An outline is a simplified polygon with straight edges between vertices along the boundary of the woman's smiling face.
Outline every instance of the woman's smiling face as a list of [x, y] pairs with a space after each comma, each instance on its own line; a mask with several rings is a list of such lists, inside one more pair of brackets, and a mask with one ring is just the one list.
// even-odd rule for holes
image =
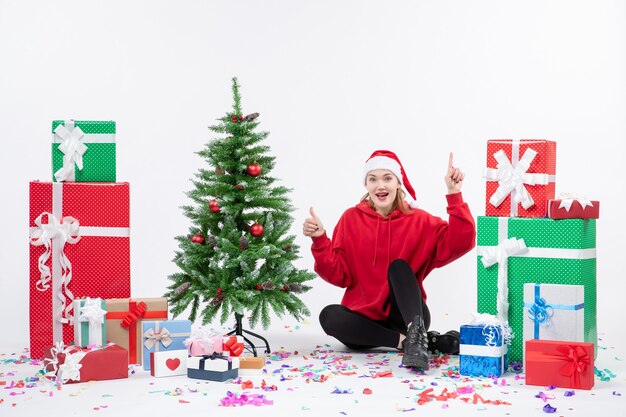
[[390, 170], [383, 169], [379, 169], [368, 172], [366, 179], [366, 187], [370, 199], [374, 205], [375, 211], [382, 215], [386, 216], [390, 214], [394, 208], [394, 204], [398, 190], [402, 186], [397, 178]]

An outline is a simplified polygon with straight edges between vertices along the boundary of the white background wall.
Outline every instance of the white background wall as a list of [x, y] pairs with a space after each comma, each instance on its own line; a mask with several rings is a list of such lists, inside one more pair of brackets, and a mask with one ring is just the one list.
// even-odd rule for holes
[[[28, 345], [28, 181], [51, 179], [50, 122], [57, 118], [112, 119], [118, 122], [118, 180], [131, 183], [132, 295], [157, 297], [164, 292], [168, 275], [176, 270], [171, 262], [176, 245], [173, 236], [187, 233], [188, 222], [178, 207], [188, 202], [183, 193], [191, 188], [190, 179], [203, 162], [195, 153], [211, 138], [206, 128], [231, 107], [230, 77], [239, 76], [245, 113], [261, 112], [261, 129], [271, 132], [267, 142], [278, 162], [272, 174], [294, 190], [291, 197], [296, 208], [293, 233], [299, 234], [301, 223], [312, 204], [330, 230], [344, 209], [356, 203], [363, 192], [360, 173], [365, 160], [375, 148], [397, 151], [416, 190], [422, 208], [445, 217], [444, 177], [448, 151], [455, 151], [455, 163], [467, 173], [464, 194], [475, 216], [484, 214], [484, 182], [481, 177], [488, 138], [548, 138], [558, 141], [557, 192], [577, 192], [602, 202], [598, 232], [598, 330], [616, 332], [624, 312], [624, 171], [626, 124], [626, 5], [621, 0], [571, 1], [307, 1], [49, 1], [0, 0], [0, 133], [4, 139], [0, 159], [0, 296], [0, 314], [5, 340], [23, 347]], [[461, 325], [476, 308], [475, 251], [450, 266], [432, 273], [426, 283], [435, 329]], [[338, 302], [342, 292], [318, 279], [305, 298], [313, 313], [312, 323], [324, 305]], [[312, 269], [308, 238], [298, 235], [302, 258], [297, 265]]]

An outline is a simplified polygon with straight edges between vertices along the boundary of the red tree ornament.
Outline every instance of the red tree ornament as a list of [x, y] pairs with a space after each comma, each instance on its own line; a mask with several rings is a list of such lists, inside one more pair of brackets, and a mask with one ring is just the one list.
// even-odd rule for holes
[[237, 190], [241, 190], [240, 191], [244, 189], [245, 188], [241, 185], [237, 184], [234, 186]]
[[218, 201], [215, 199], [214, 199], [209, 202], [209, 208], [211, 212], [216, 213], [220, 211], [220, 207]]
[[262, 167], [257, 163], [255, 162], [249, 165], [248, 164], [247, 171], [248, 175], [253, 176], [251, 177], [256, 177], [260, 175], [262, 171]]
[[238, 122], [239, 119], [238, 118], [236, 115], [235, 115], [231, 116], [232, 123], [233, 121], [234, 123]]
[[255, 289], [258, 291], [262, 291], [263, 289], [262, 285], [260, 284], [256, 284]]
[[200, 234], [195, 234], [191, 239], [192, 242], [197, 244], [204, 245], [205, 243], [205, 237]]
[[252, 236], [256, 237], [260, 237], [263, 233], [264, 232], [264, 228], [261, 224], [257, 223], [254, 223], [250, 228], [250, 232]]

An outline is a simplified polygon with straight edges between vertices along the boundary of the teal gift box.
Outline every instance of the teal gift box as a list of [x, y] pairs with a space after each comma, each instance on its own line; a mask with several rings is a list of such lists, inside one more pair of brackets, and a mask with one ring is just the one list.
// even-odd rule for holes
[[54, 120], [52, 124], [52, 155], [53, 181], [58, 182], [70, 181], [81, 182], [116, 182], [116, 121], [106, 121]]
[[191, 336], [191, 321], [187, 320], [167, 320], [165, 321], [142, 321], [142, 328], [143, 354], [143, 364], [144, 370], [150, 370], [150, 353], [154, 352], [180, 350], [187, 350], [184, 341]]
[[[477, 308], [480, 313], [498, 314], [500, 309], [506, 309], [508, 313], [508, 322], [512, 329], [514, 335], [509, 351], [509, 360], [514, 361], [523, 361], [523, 326], [525, 313], [524, 300], [524, 284], [529, 283], [580, 285], [584, 286], [584, 341], [597, 344], [596, 305], [596, 227], [595, 220], [570, 219], [556, 220], [545, 218], [520, 218], [479, 216], [477, 222], [478, 255], [477, 260], [478, 283], [477, 288]], [[498, 300], [499, 287], [502, 291], [501, 301]]]
[[107, 341], [106, 336], [106, 302], [99, 298], [86, 298], [84, 299], [77, 299], [73, 301], [74, 317], [74, 344], [82, 347], [93, 346], [100, 347], [106, 345]]

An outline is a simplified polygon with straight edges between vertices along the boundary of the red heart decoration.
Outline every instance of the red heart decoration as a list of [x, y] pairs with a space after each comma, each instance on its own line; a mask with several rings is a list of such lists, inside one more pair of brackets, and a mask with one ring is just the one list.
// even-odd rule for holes
[[172, 372], [180, 366], [180, 359], [178, 358], [171, 359], [171, 358], [166, 360], [166, 365]]

